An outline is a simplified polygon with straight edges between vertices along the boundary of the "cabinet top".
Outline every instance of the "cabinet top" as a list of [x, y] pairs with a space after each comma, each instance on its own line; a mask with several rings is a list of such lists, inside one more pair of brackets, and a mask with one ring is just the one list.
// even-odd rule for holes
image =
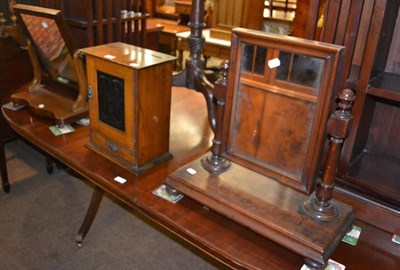
[[86, 55], [87, 55], [117, 63], [134, 69], [140, 69], [159, 64], [175, 60], [177, 57], [170, 55], [151, 50], [120, 42], [116, 42], [97, 46], [89, 47], [78, 50]]

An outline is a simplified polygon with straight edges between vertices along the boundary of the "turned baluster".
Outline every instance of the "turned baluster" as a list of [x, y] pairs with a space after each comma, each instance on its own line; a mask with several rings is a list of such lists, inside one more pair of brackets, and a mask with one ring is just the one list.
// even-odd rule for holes
[[343, 142], [349, 133], [352, 121], [352, 115], [350, 114], [350, 110], [355, 97], [353, 91], [349, 89], [343, 89], [338, 96], [339, 100], [338, 109], [331, 115], [328, 126], [328, 134], [331, 136], [327, 158], [324, 168], [323, 174], [317, 185], [315, 197], [305, 202], [304, 207], [305, 212], [313, 218], [320, 220], [329, 221], [335, 219], [338, 215], [338, 211], [336, 205], [331, 201], [333, 194], [335, 174], [337, 166], [340, 156]]
[[213, 173], [219, 173], [225, 171], [229, 168], [230, 164], [227, 160], [221, 157], [221, 146], [224, 111], [225, 109], [225, 103], [227, 84], [227, 77], [229, 65], [229, 61], [227, 59], [221, 63], [220, 67], [221, 71], [220, 70], [221, 77], [215, 82], [213, 94], [216, 101], [216, 126], [214, 132], [214, 136], [213, 143], [211, 149], [211, 155], [202, 159], [201, 161], [203, 168]]
[[190, 52], [190, 57], [186, 61], [186, 87], [192, 89], [196, 89], [195, 78], [199, 76], [199, 72], [204, 70], [204, 62], [201, 58], [202, 53], [204, 44], [204, 38], [202, 34], [202, 30], [205, 26], [204, 21], [204, 0], [197, 0], [192, 2], [191, 18], [189, 24], [191, 31], [188, 41]]

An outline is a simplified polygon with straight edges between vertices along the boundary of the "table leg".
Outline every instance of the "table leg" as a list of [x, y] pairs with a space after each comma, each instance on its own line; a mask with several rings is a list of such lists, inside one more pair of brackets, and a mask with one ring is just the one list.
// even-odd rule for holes
[[88, 232], [95, 217], [98, 209], [99, 207], [104, 194], [104, 190], [96, 186], [93, 191], [91, 201], [83, 222], [79, 230], [79, 231], [75, 237], [75, 240], [78, 244], [80, 246], [83, 240]]
[[178, 56], [176, 62], [176, 67], [175, 71], [181, 71], [183, 68], [183, 57], [182, 38], [178, 37], [176, 41], [176, 48], [178, 51]]
[[48, 174], [52, 174], [54, 170], [53, 158], [49, 155], [45, 155], [46, 169], [46, 170]]
[[8, 179], [7, 166], [5, 153], [4, 142], [2, 141], [0, 141], [0, 167], [2, 182], [2, 186], [5, 193], [9, 193], [10, 191], [10, 185]]

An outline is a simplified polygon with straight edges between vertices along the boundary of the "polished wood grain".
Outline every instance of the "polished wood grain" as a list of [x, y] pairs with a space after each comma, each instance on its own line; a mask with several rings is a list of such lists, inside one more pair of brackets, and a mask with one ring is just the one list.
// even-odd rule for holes
[[[334, 183], [334, 176], [340, 155], [342, 141], [347, 137], [351, 123], [351, 115], [349, 111], [355, 96], [351, 90], [341, 91], [339, 95], [339, 109], [331, 116], [327, 126], [329, 110], [333, 108], [336, 76], [342, 53], [342, 48], [324, 43], [317, 43], [306, 40], [284, 37], [241, 28], [232, 29], [232, 43], [228, 83], [220, 80], [213, 86], [217, 105], [215, 113], [216, 121], [211, 158], [202, 158], [184, 166], [170, 176], [167, 181], [168, 185], [223, 215], [305, 257], [307, 264], [314, 269], [323, 269], [334, 249], [350, 227], [354, 219], [354, 213], [350, 206], [331, 201]], [[306, 78], [298, 82], [280, 78], [277, 69], [265, 67], [266, 63], [278, 56], [281, 60], [281, 66], [286, 66], [294, 79], [296, 74], [289, 61], [285, 62], [281, 51], [289, 52], [295, 55], [307, 55], [315, 61], [324, 62], [318, 68], [320, 82], [318, 86], [305, 84]], [[327, 132], [332, 137], [324, 169], [320, 167], [324, 143], [327, 139]], [[222, 157], [231, 162], [231, 166], [219, 166]], [[259, 72], [254, 60], [263, 61]], [[317, 185], [315, 196], [307, 197], [314, 189]], [[259, 48], [265, 48], [266, 53], [261, 56]], [[196, 173], [192, 175], [186, 169], [193, 168]], [[222, 118], [219, 111], [225, 107]]]
[[[300, 206], [311, 198], [286, 187], [275, 180], [264, 176], [237, 164], [233, 163], [226, 172], [219, 174], [211, 174], [202, 168], [201, 159], [197, 159], [174, 172], [166, 182], [175, 189], [208, 206], [212, 209], [292, 251], [304, 257], [323, 264], [328, 260], [336, 247], [353, 222], [354, 216], [351, 207], [340, 202], [334, 202], [340, 211], [340, 216], [332, 222], [321, 223], [309, 217]], [[189, 168], [193, 169], [197, 172], [193, 176], [187, 172]]]
[[[52, 123], [47, 119], [31, 115], [27, 109], [13, 111], [2, 108], [5, 118], [20, 135], [41, 149], [64, 163], [83, 176], [117, 200], [123, 202], [143, 215], [150, 222], [171, 232], [190, 246], [194, 247], [215, 260], [219, 268], [246, 269], [268, 269], [299, 270], [303, 263], [302, 258], [244, 227], [208, 209], [188, 198], [184, 198], [177, 204], [170, 203], [152, 194], [153, 190], [162, 184], [167, 175], [189, 161], [203, 155], [210, 146], [212, 135], [208, 124], [204, 100], [201, 94], [182, 88], [174, 88], [172, 92], [171, 131], [171, 152], [175, 155], [173, 159], [139, 176], [133, 174], [92, 151], [85, 146], [89, 140], [89, 127], [74, 125], [76, 132], [56, 137], [47, 129]], [[360, 221], [355, 222], [363, 229], [359, 243], [354, 247], [341, 242], [332, 256], [333, 259], [345, 265], [347, 269], [358, 269], [375, 270], [378, 266], [382, 269], [396, 269], [400, 258], [400, 246], [390, 241], [390, 234]], [[126, 184], [119, 184], [112, 179], [118, 175], [127, 179]], [[190, 101], [191, 107], [187, 106]]]
[[[19, 17], [20, 22], [28, 39], [27, 46], [33, 69], [33, 76], [32, 83], [25, 90], [12, 94], [12, 101], [17, 104], [28, 105], [33, 112], [39, 115], [48, 117], [54, 120], [55, 124], [60, 125], [65, 125], [88, 115], [88, 107], [86, 101], [86, 89], [77, 90], [76, 74], [72, 59], [75, 48], [73, 40], [62, 17], [61, 11], [53, 9], [27, 5], [18, 4], [13, 7]], [[44, 85], [44, 77], [49, 77], [54, 81], [69, 87], [62, 87], [55, 89], [50, 88]], [[45, 38], [44, 35], [50, 35], [52, 39]], [[65, 92], [59, 90], [61, 89], [65, 90]]]
[[172, 62], [176, 58], [169, 55], [123, 43], [112, 43], [78, 50], [80, 54], [85, 57], [87, 80], [88, 86], [91, 90], [91, 97], [89, 102], [91, 138], [89, 146], [94, 150], [117, 163], [135, 172], [140, 173], [171, 157], [169, 150], [170, 116], [172, 75]]
[[[151, 216], [155, 219], [170, 221], [162, 224], [171, 224], [168, 228], [196, 246], [204, 250], [212, 256], [220, 259], [235, 268], [243, 267], [250, 268], [258, 267], [264, 269], [299, 269], [302, 259], [292, 255], [267, 241], [260, 240], [259, 236], [247, 232], [232, 222], [226, 222], [214, 213], [203, 210], [201, 206], [186, 198], [182, 201], [183, 206], [179, 204], [173, 208], [180, 208], [177, 212], [171, 207], [166, 207], [165, 202], [161, 200], [161, 203], [155, 202], [152, 195], [149, 188], [141, 189], [146, 193], [130, 193], [136, 197], [126, 200], [130, 201], [129, 206], [139, 204], [138, 209], [146, 208], [145, 214]], [[341, 243], [332, 258], [346, 265], [347, 269], [398, 269], [399, 255], [398, 245], [389, 241], [391, 234], [379, 230], [365, 223], [357, 221], [364, 229], [359, 243], [355, 248]], [[375, 215], [369, 212], [365, 206], [359, 206], [357, 213], [370, 216], [369, 220], [376, 220], [374, 224], [392, 227], [399, 223], [385, 219], [380, 215]], [[37, 124], [37, 117], [32, 117], [27, 113], [25, 117], [32, 120]], [[394, 212], [389, 207], [384, 210], [381, 206], [381, 211]], [[258, 254], [242, 254], [249, 250]], [[33, 128], [26, 127], [32, 132], [38, 132]], [[369, 206], [379, 206], [369, 201]], [[49, 130], [38, 127], [44, 133]], [[41, 146], [47, 142], [40, 141]], [[261, 264], [257, 264], [258, 260], [262, 260]], [[152, 184], [156, 187], [157, 180]], [[242, 237], [249, 238], [244, 241]], [[383, 14], [376, 10], [377, 14]], [[351, 194], [353, 198], [358, 196]], [[138, 196], [141, 200], [135, 200]], [[160, 211], [153, 211], [160, 208]], [[368, 110], [372, 107], [367, 106]], [[265, 249], [267, 252], [260, 251]]]
[[[138, 177], [85, 147], [89, 140], [89, 127], [74, 125], [76, 132], [56, 137], [47, 129], [51, 122], [47, 119], [31, 115], [26, 108], [19, 111], [3, 110], [6, 119], [16, 131], [26, 139], [46, 152], [66, 164], [117, 200], [123, 202], [140, 213], [153, 223], [172, 232], [188, 244], [199, 249], [227, 267], [234, 269], [301, 269], [302, 258], [259, 235], [208, 209], [188, 198], [184, 198], [177, 204], [170, 203], [152, 194], [153, 190], [162, 184], [167, 175], [181, 166], [205, 153], [210, 146], [212, 134], [208, 124], [204, 100], [201, 94], [182, 88], [174, 88], [172, 92], [171, 131], [170, 145], [174, 158]], [[383, 269], [395, 269], [399, 262], [400, 246], [390, 241], [390, 234], [362, 222], [355, 222], [364, 229], [356, 248], [341, 242], [331, 258], [344, 264], [347, 269], [375, 269], [379, 266]], [[122, 185], [112, 180], [117, 175], [126, 178], [127, 182]], [[187, 107], [189, 101], [191, 106]]]
[[[206, 98], [210, 124], [215, 134], [211, 157], [204, 157], [199, 161], [195, 161], [186, 167], [175, 172], [166, 180], [169, 186], [258, 233], [303, 256], [308, 267], [312, 269], [325, 269], [330, 255], [353, 221], [354, 215], [351, 207], [341, 208], [331, 201], [333, 189], [334, 176], [343, 140], [347, 136], [351, 118], [349, 112], [354, 96], [350, 89], [351, 97], [342, 99], [340, 112], [331, 118], [329, 132], [332, 137], [322, 178], [318, 182], [315, 198], [307, 198], [301, 193], [289, 193], [293, 187], [308, 195], [315, 186], [320, 172], [321, 157], [326, 136], [326, 123], [336, 89], [338, 79], [337, 72], [342, 58], [343, 48], [325, 43], [317, 43], [306, 40], [266, 34], [260, 31], [238, 28], [232, 30], [232, 46], [227, 87], [222, 81], [217, 81], [217, 85], [209, 85], [204, 77], [199, 59], [204, 42], [202, 35], [202, 26], [203, 1], [195, 1], [192, 6], [191, 33], [189, 40], [191, 56], [187, 62], [186, 85], [203, 93]], [[290, 220], [298, 220], [294, 215], [299, 212], [299, 204], [303, 206], [303, 212], [309, 218], [332, 225], [331, 229], [320, 234], [321, 228], [313, 229], [315, 239], [309, 239], [308, 225], [288, 224], [286, 217], [291, 216]], [[303, 63], [304, 72], [317, 74], [314, 80], [308, 75], [303, 76], [301, 70], [294, 67], [298, 55], [303, 55], [308, 61], [313, 62], [314, 70]], [[274, 193], [286, 194], [287, 209], [278, 200], [268, 200], [269, 195], [259, 193], [260, 190], [270, 190]], [[234, 185], [222, 187], [220, 181], [221, 176]], [[282, 190], [275, 186], [276, 181], [283, 183]], [[254, 182], [241, 181], [247, 176]], [[275, 67], [271, 65], [274, 60], [279, 61]], [[220, 91], [219, 85], [228, 91]], [[222, 162], [225, 158], [233, 163]], [[221, 118], [221, 109], [226, 110]], [[285, 75], [282, 76], [282, 62]], [[291, 197], [294, 202], [287, 202]], [[193, 169], [194, 173], [190, 173], [189, 169]]]

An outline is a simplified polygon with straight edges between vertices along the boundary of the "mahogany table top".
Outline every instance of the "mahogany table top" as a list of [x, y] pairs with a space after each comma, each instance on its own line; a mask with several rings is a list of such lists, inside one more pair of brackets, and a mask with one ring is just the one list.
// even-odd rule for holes
[[[300, 269], [303, 264], [303, 259], [299, 256], [222, 216], [185, 197], [175, 205], [151, 193], [163, 183], [167, 176], [186, 163], [206, 153], [211, 144], [212, 134], [208, 124], [205, 101], [201, 94], [184, 88], [173, 88], [172, 98], [170, 142], [170, 148], [173, 158], [138, 176], [120, 167], [86, 147], [89, 140], [89, 128], [74, 123], [75, 132], [55, 137], [48, 128], [53, 124], [50, 120], [32, 115], [27, 108], [15, 111], [2, 108], [5, 118], [16, 132], [24, 138], [89, 180], [95, 185], [103, 189], [111, 196], [148, 217], [153, 222], [170, 231], [190, 245], [195, 247], [218, 261], [231, 268], [260, 269]], [[361, 239], [356, 247], [341, 243], [333, 255], [333, 259], [345, 265], [347, 269], [375, 269], [374, 265], [379, 266], [385, 265], [389, 267], [397, 265], [399, 257], [395, 255], [398, 249], [393, 249], [392, 252], [384, 251], [385, 245], [377, 246], [371, 243], [382, 243], [383, 239], [391, 238], [389, 234], [381, 231], [376, 232], [371, 226], [361, 223], [364, 229], [363, 233], [365, 237]], [[127, 179], [127, 183], [121, 184], [113, 180], [117, 176]], [[381, 256], [368, 256], [368, 254], [378, 254]]]

